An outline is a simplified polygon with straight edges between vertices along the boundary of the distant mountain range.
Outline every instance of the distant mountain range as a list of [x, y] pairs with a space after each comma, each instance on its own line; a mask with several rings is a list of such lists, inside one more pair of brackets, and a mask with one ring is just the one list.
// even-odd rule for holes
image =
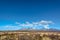
[[60, 32], [60, 30], [51, 28], [49, 29], [43, 29], [45, 28], [38, 30], [34, 29], [36, 30], [32, 29], [28, 29], [20, 30], [0, 30], [0, 32], [3, 31], [49, 31], [56, 32]]
[[43, 29], [41, 30], [50, 31], [60, 31], [60, 30], [51, 28], [49, 29]]

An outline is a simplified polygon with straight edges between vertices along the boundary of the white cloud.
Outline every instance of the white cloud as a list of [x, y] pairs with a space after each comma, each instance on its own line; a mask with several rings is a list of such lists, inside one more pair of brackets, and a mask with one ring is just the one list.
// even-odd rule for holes
[[14, 23], [17, 24], [21, 24], [18, 22]]
[[40, 24], [46, 25], [49, 24], [53, 24], [53, 22], [52, 21], [48, 21], [42, 20], [41, 19]]
[[40, 25], [47, 29], [49, 29], [49, 25], [54, 23], [52, 21], [48, 21], [42, 20], [40, 21]]
[[[5, 26], [1, 26], [0, 29], [1, 30], [17, 30], [21, 28], [19, 26], [9, 25], [3, 25]], [[4, 28], [1, 28], [2, 27]]]

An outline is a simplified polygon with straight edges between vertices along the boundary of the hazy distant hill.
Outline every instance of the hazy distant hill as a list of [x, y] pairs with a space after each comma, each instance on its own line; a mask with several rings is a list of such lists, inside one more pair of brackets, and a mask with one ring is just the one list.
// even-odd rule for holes
[[60, 30], [51, 28], [49, 29], [44, 29], [36, 30], [30, 29], [18, 30], [0, 30], [0, 32], [9, 31], [7, 32], [12, 31], [22, 31], [22, 32], [26, 31], [24, 32], [29, 31], [49, 31], [56, 32], [60, 32]]

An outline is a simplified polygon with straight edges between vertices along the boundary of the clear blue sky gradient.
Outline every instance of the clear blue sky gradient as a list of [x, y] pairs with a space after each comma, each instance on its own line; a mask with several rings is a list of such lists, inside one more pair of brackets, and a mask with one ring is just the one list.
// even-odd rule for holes
[[34, 22], [42, 20], [50, 20], [54, 22], [56, 24], [49, 26], [52, 28], [60, 29], [60, 0], [0, 0], [0, 28], [1, 30], [1, 28], [3, 29], [5, 28], [1, 27], [1, 26], [5, 25], [14, 24], [16, 22], [24, 23], [25, 21]]

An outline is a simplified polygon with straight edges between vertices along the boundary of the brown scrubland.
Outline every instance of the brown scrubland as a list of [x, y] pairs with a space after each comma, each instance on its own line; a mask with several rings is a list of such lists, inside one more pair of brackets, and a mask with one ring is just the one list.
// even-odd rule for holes
[[0, 40], [60, 40], [60, 32], [58, 31], [30, 31], [32, 30], [28, 31], [22, 30], [24, 31], [0, 31]]

